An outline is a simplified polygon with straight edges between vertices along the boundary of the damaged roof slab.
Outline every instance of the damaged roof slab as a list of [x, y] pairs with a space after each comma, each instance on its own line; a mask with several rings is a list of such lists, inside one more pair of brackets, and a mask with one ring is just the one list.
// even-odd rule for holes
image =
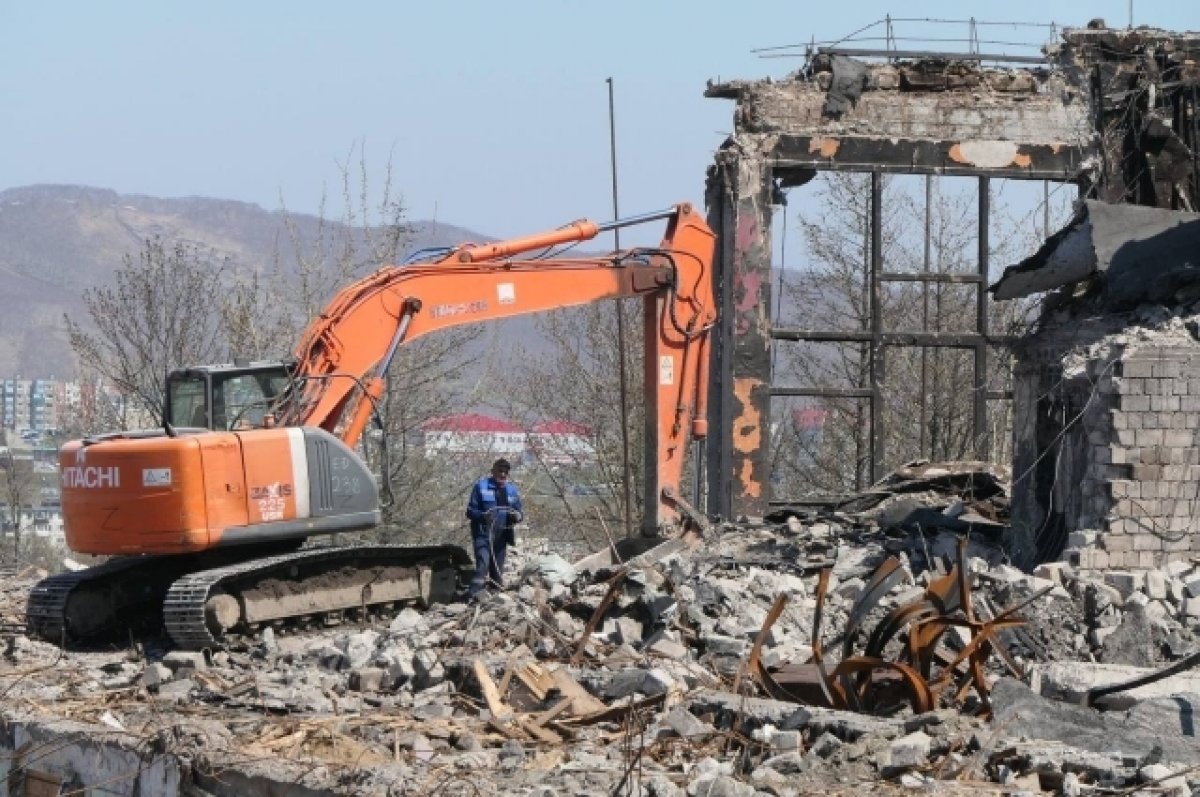
[[784, 80], [734, 81], [709, 85], [706, 96], [738, 100], [734, 126], [743, 151], [753, 151], [752, 141], [777, 170], [800, 166], [815, 169], [892, 168], [911, 172], [925, 170], [949, 173], [1006, 173], [1029, 178], [1074, 179], [1093, 143], [1088, 104], [1077, 85], [1045, 69], [987, 69], [955, 61], [924, 61], [896, 64], [867, 64], [837, 55], [828, 61], [815, 60], [811, 73], [800, 72]]
[[991, 290], [997, 300], [1014, 299], [1074, 284], [1095, 277], [1100, 280], [1105, 304], [1115, 309], [1130, 308], [1140, 303], [1169, 301], [1181, 287], [1200, 278], [1200, 214], [1131, 205], [1116, 205], [1088, 199], [1070, 222], [1045, 242], [1034, 255], [1007, 269]]

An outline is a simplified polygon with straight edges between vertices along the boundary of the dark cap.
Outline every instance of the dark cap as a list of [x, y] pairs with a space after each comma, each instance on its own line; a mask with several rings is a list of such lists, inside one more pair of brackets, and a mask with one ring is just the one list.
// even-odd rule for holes
[[504, 458], [500, 458], [493, 463], [492, 470], [494, 471], [498, 471], [507, 473], [512, 469], [508, 460]]

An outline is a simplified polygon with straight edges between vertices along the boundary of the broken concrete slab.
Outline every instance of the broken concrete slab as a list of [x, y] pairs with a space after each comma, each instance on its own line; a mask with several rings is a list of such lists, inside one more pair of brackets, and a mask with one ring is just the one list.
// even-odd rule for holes
[[827, 731], [843, 741], [853, 741], [865, 735], [872, 735], [887, 738], [902, 735], [904, 726], [901, 720], [873, 717], [867, 715], [812, 706], [799, 706], [795, 703], [761, 698], [749, 698], [731, 693], [705, 689], [692, 694], [686, 704], [697, 715], [713, 714], [725, 722], [724, 727], [736, 717], [749, 729], [770, 725], [786, 730], [803, 728], [818, 736]]
[[1083, 706], [1048, 700], [1014, 679], [1001, 679], [992, 689], [993, 723], [1003, 737], [1014, 740], [1022, 738], [1055, 741], [1080, 749], [1120, 759], [1144, 760], [1157, 750], [1167, 761], [1190, 764], [1200, 763], [1200, 736], [1164, 734], [1160, 714], [1155, 714], [1149, 719], [1144, 713], [1124, 712], [1103, 712]]
[[[1037, 664], [1030, 669], [1030, 687], [1041, 696], [1074, 704], [1082, 704], [1085, 695], [1091, 690], [1120, 683], [1153, 674], [1156, 669], [1115, 664], [1076, 662], [1052, 662]], [[1166, 698], [1182, 694], [1200, 694], [1200, 672], [1190, 671], [1177, 674], [1131, 690], [1107, 696], [1103, 699], [1106, 706], [1112, 708], [1127, 708], [1140, 701], [1155, 698]]]
[[1011, 299], [1046, 291], [1083, 280], [1093, 275], [1101, 275], [1106, 304], [1115, 309], [1125, 309], [1141, 303], [1169, 301], [1181, 286], [1200, 277], [1200, 214], [1126, 204], [1118, 205], [1086, 199], [1076, 216], [1062, 229], [1049, 238], [1033, 256], [1008, 269], [991, 289], [997, 300]]

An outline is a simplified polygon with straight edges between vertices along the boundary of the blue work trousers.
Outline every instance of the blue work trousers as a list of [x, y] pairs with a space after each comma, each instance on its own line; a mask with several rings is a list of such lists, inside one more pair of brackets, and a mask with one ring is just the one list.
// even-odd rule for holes
[[469, 588], [469, 597], [475, 597], [491, 582], [497, 589], [503, 586], [503, 572], [509, 533], [503, 524], [479, 524], [483, 527], [473, 531], [472, 536], [476, 569]]

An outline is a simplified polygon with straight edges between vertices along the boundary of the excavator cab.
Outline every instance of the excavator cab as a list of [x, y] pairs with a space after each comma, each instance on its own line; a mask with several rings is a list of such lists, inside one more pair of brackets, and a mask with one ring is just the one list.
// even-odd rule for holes
[[166, 416], [169, 423], [176, 428], [194, 428], [216, 430], [229, 430], [261, 427], [268, 409], [286, 387], [291, 377], [293, 365], [282, 361], [258, 361], [248, 363], [199, 366], [172, 371], [167, 377]]

